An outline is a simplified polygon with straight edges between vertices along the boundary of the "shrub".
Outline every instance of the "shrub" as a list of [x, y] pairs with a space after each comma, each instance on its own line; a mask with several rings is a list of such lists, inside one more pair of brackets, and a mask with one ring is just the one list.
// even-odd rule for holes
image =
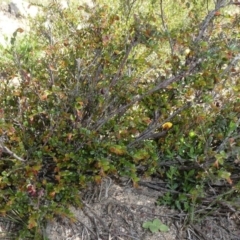
[[[45, 14], [33, 21], [33, 29], [21, 41], [17, 41], [17, 36], [21, 30], [16, 31], [11, 46], [3, 51], [7, 57], [0, 67], [5, 74], [5, 79], [10, 80], [16, 75], [20, 80], [20, 86], [12, 88], [6, 85], [2, 88], [1, 97], [1, 162], [0, 166], [1, 210], [2, 215], [17, 214], [30, 234], [38, 234], [39, 225], [56, 214], [72, 216], [65, 207], [71, 204], [81, 205], [79, 191], [92, 181], [100, 183], [102, 178], [108, 175], [122, 175], [130, 178], [136, 186], [140, 174], [149, 175], [159, 172], [168, 179], [170, 188], [179, 180], [184, 183], [177, 186], [178, 190], [188, 194], [192, 192], [197, 184], [201, 187], [197, 194], [201, 195], [205, 181], [223, 179], [233, 186], [233, 161], [238, 157], [239, 143], [239, 101], [236, 97], [239, 92], [239, 80], [234, 76], [237, 70], [238, 50], [237, 43], [231, 35], [238, 26], [233, 24], [237, 17], [225, 17], [220, 11], [224, 6], [219, 3], [206, 15], [205, 9], [199, 13], [195, 10], [200, 7], [197, 3], [187, 4], [182, 1], [179, 5], [183, 20], [187, 14], [192, 20], [181, 27], [172, 20], [167, 27], [162, 2], [159, 7], [154, 1], [143, 8], [137, 1], [131, 6], [126, 4], [125, 8], [116, 1], [116, 5], [102, 4], [90, 10], [87, 5], [77, 6], [62, 10], [56, 2], [43, 9]], [[222, 26], [211, 29], [211, 24]], [[165, 128], [167, 122], [171, 124], [171, 128]], [[162, 11], [160, 18], [157, 11]], [[226, 33], [228, 38], [221, 36]]]

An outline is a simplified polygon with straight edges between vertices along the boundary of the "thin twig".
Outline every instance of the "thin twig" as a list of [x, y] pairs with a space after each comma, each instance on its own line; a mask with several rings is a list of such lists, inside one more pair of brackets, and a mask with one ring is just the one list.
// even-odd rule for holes
[[125, 55], [122, 60], [119, 66], [118, 70], [110, 84], [109, 89], [116, 84], [121, 75], [123, 70], [126, 65], [126, 63], [131, 52], [138, 43], [137, 41], [133, 41], [130, 45], [131, 46], [127, 46], [127, 47]]
[[156, 86], [145, 93], [141, 95], [138, 95], [133, 97], [131, 102], [120, 107], [109, 113], [108, 115], [101, 118], [92, 126], [93, 129], [98, 130], [107, 122], [112, 118], [115, 116], [116, 116], [121, 113], [122, 116], [131, 106], [140, 101], [146, 97], [160, 90], [165, 88], [174, 82], [176, 82], [192, 74], [197, 66], [202, 60], [203, 59], [199, 59], [195, 62], [191, 63], [191, 64], [188, 69], [188, 70], [182, 72], [175, 76], [173, 76], [160, 83]]
[[194, 42], [197, 43], [203, 39], [204, 35], [204, 34], [206, 31], [208, 27], [216, 15], [216, 11], [217, 12], [222, 8], [230, 4], [231, 3], [226, 3], [226, 1], [224, 0], [220, 0], [216, 2], [215, 9], [209, 12], [208, 14], [203, 21], [200, 27], [200, 29], [199, 33]]
[[190, 107], [191, 105], [191, 103], [189, 102], [182, 107], [178, 109], [174, 112], [166, 119], [162, 122], [155, 124], [149, 128], [147, 129], [143, 132], [132, 142], [127, 146], [130, 147], [134, 145], [138, 142], [148, 139], [154, 139], [158, 138], [163, 137], [167, 134], [167, 131], [157, 132], [159, 133], [153, 133], [157, 128], [161, 127], [164, 123], [169, 121], [185, 109]]
[[94, 231], [93, 232], [89, 226], [88, 226], [82, 221], [78, 219], [77, 218], [77, 222], [78, 222], [84, 226], [84, 227], [83, 231], [85, 228], [87, 232], [87, 230], [90, 232], [95, 236], [96, 236], [96, 233]]
[[22, 162], [23, 162], [27, 161], [17, 155], [8, 148], [1, 143], [0, 144], [0, 149], [4, 150], [2, 151], [7, 153], [16, 159]]

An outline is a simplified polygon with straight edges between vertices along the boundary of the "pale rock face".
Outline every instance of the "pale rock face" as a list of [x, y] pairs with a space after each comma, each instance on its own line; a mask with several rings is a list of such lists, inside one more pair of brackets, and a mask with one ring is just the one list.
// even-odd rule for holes
[[8, 8], [9, 6], [8, 10], [10, 13], [16, 17], [20, 17], [21, 15], [21, 14], [18, 8], [15, 3], [11, 2], [10, 1]]
[[[31, 5], [25, 1], [23, 0], [13, 0], [8, 3], [10, 4], [4, 3], [3, 2], [3, 7], [1, 12], [0, 10], [0, 44], [6, 47], [9, 43], [13, 33], [19, 28], [23, 30], [23, 33], [28, 31], [29, 29], [28, 21], [27, 21], [26, 17], [35, 17], [38, 13], [39, 12], [38, 7]], [[22, 35], [20, 31], [18, 35]]]
[[[30, 4], [31, 0], [13, 0], [8, 3], [4, 2], [1, 3], [0, 20], [0, 44], [5, 46], [9, 45], [12, 34], [19, 28], [23, 29], [23, 33], [19, 31], [18, 35], [20, 36], [29, 31], [29, 25], [27, 17], [35, 18], [37, 14], [41, 14], [41, 8]], [[78, 0], [77, 3], [79, 5], [85, 5], [93, 9], [95, 5], [94, 0]], [[70, 7], [72, 0], [58, 0], [62, 9], [66, 9]], [[77, 29], [82, 29], [80, 28], [88, 27], [84, 23], [80, 23]], [[85, 12], [82, 13], [88, 20], [89, 14]], [[46, 25], [48, 24], [46, 21]]]
[[39, 10], [37, 6], [34, 6], [30, 4], [25, 1], [21, 0], [12, 0], [9, 4], [9, 12], [17, 17], [28, 17], [26, 16], [35, 17], [37, 15]]
[[[25, 0], [12, 0], [9, 4], [9, 12], [17, 17], [21, 17], [19, 16], [25, 17], [29, 16], [31, 17], [35, 17], [39, 12], [39, 8], [36, 6], [32, 5]], [[63, 1], [58, 1], [62, 9], [66, 9], [69, 8], [69, 3], [70, 5], [71, 0], [61, 0]], [[93, 8], [94, 6], [94, 2], [91, 0], [79, 0], [79, 4], [86, 4], [89, 8]]]

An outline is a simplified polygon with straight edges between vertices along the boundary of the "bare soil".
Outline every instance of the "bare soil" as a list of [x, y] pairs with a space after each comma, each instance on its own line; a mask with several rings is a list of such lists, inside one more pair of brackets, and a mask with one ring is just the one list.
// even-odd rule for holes
[[[161, 179], [147, 179], [140, 181], [138, 188], [133, 188], [130, 182], [114, 182], [111, 178], [106, 178], [100, 186], [92, 186], [86, 191], [81, 193], [83, 204], [83, 209], [71, 209], [77, 220], [74, 224], [65, 219], [57, 219], [56, 221], [49, 223], [45, 234], [50, 237], [50, 240], [61, 240], [65, 239], [84, 240], [96, 239], [103, 240], [111, 239], [128, 240], [136, 239], [137, 240], [180, 240], [189, 239], [193, 240], [197, 239], [212, 240], [240, 240], [240, 212], [231, 212], [226, 207], [223, 212], [219, 209], [214, 210], [209, 208], [209, 213], [212, 211], [211, 216], [206, 216], [201, 221], [195, 218], [192, 224], [189, 220], [189, 216], [184, 213], [161, 206], [156, 205], [156, 199], [168, 190], [161, 187], [162, 191], [154, 190], [151, 186], [162, 185]], [[147, 221], [156, 219], [159, 219], [169, 227], [169, 231], [152, 233], [148, 230], [142, 228], [142, 224]]]
[[[105, 178], [100, 185], [90, 185], [86, 190], [79, 193], [79, 197], [83, 204], [82, 208], [69, 207], [75, 218], [75, 221], [62, 217], [57, 217], [53, 220], [48, 222], [46, 228], [42, 229], [45, 239], [54, 240], [97, 240], [194, 240], [240, 240], [240, 211], [229, 206], [221, 206], [215, 208], [209, 204], [205, 205], [199, 205], [193, 213], [193, 218], [191, 222], [189, 214], [157, 205], [156, 202], [157, 198], [169, 190], [164, 187], [156, 187], [163, 186], [163, 182], [157, 178], [144, 179], [140, 181], [139, 186], [135, 189], [127, 179], [113, 180], [110, 178]], [[8, 219], [0, 218], [0, 238], [5, 240], [16, 239], [16, 234], [17, 224]], [[142, 227], [142, 223], [158, 219], [169, 227], [169, 231], [152, 233], [149, 230]], [[9, 238], [9, 234], [12, 234]]]
[[[159, 194], [158, 192], [150, 191], [150, 193], [146, 187], [132, 188], [129, 183], [125, 186], [114, 183], [110, 178], [106, 178], [100, 186], [91, 186], [89, 189], [82, 193], [83, 205], [83, 209], [71, 209], [77, 220], [75, 223], [71, 224], [70, 222], [61, 220], [49, 223], [46, 231], [47, 236], [51, 236], [49, 240], [76, 239], [97, 239], [101, 240], [110, 239], [150, 239], [154, 240], [165, 239], [171, 240], [175, 239], [178, 234], [178, 229], [172, 221], [170, 217], [174, 217], [175, 213], [164, 207], [155, 207], [156, 198]], [[156, 219], [159, 219], [170, 228], [170, 231], [163, 233], [159, 232], [155, 233], [143, 229], [142, 226], [143, 222]]]

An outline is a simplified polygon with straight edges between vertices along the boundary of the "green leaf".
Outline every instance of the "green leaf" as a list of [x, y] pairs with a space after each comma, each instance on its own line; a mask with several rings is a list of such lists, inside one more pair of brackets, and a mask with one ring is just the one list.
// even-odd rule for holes
[[160, 226], [162, 224], [160, 220], [159, 219], [155, 219], [154, 221], [153, 219], [153, 224], [156, 226]]
[[224, 164], [224, 161], [227, 157], [226, 153], [223, 151], [222, 150], [219, 154], [215, 154], [215, 157], [219, 164], [222, 165]]
[[237, 124], [231, 121], [229, 125], [229, 131], [234, 131], [236, 129], [237, 125]]
[[144, 150], [139, 150], [138, 152], [133, 155], [133, 159], [136, 163], [137, 162], [141, 160], [144, 160], [150, 157], [149, 156], [149, 155], [147, 151], [143, 149]]
[[114, 145], [110, 147], [109, 150], [110, 152], [115, 154], [118, 155], [122, 155], [126, 153], [126, 147], [124, 146], [118, 145]]
[[190, 131], [189, 134], [190, 137], [193, 138], [197, 135], [196, 134], [194, 131]]
[[152, 233], [154, 233], [158, 231], [159, 230], [159, 226], [151, 225], [149, 228]]
[[161, 232], [165, 232], [169, 231], [169, 227], [167, 225], [163, 224], [161, 224], [159, 228], [159, 229]]
[[225, 179], [229, 179], [231, 175], [231, 173], [223, 170], [221, 170], [220, 172], [219, 170], [218, 176], [221, 178]]
[[144, 228], [149, 228], [152, 224], [152, 222], [148, 221], [149, 222], [144, 222], [142, 226]]
[[149, 228], [149, 230], [153, 233], [154, 233], [160, 230], [160, 231], [165, 232], [169, 230], [168, 226], [167, 226], [160, 221], [159, 219], [155, 219], [155, 220], [152, 221], [154, 222], [149, 221], [142, 224], [143, 228]]

